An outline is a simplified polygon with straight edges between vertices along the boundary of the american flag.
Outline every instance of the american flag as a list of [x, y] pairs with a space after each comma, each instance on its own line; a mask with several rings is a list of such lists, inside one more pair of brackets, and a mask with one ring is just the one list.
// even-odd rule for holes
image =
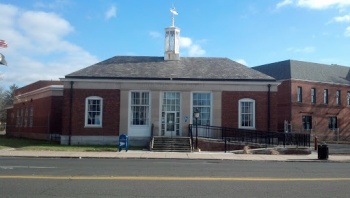
[[5, 42], [7, 41], [1, 40], [0, 41], [0, 47], [3, 48], [7, 48], [8, 46], [9, 45]]

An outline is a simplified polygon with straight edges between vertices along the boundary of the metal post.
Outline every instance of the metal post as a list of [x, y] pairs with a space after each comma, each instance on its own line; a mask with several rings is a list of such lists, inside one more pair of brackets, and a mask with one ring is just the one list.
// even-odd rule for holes
[[338, 144], [340, 139], [339, 136], [339, 128], [337, 128], [337, 142]]
[[318, 149], [318, 145], [316, 144], [318, 144], [318, 140], [317, 136], [315, 136], [314, 141], [314, 150], [317, 150]]
[[198, 148], [198, 124], [197, 119], [199, 118], [196, 118], [196, 151]]

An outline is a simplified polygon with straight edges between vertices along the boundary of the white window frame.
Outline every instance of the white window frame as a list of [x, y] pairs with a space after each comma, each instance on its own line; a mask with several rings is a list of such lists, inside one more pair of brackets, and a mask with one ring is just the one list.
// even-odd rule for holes
[[341, 92], [342, 91], [338, 90], [336, 92], [336, 105], [341, 105]]
[[[191, 97], [192, 112], [191, 113], [192, 120], [192, 124], [196, 124], [195, 121], [195, 119], [193, 115], [195, 109], [199, 107], [200, 115], [198, 119], [199, 124], [202, 124], [203, 119], [203, 111], [202, 113], [200, 109], [203, 108], [209, 108], [209, 118], [208, 122], [210, 122], [205, 124], [209, 126], [213, 125], [212, 124], [213, 116], [213, 96], [212, 92], [208, 92], [202, 91], [204, 92], [192, 92]], [[194, 94], [209, 94], [210, 96], [210, 105], [194, 105]]]
[[[103, 98], [96, 96], [90, 96], [85, 99], [85, 127], [102, 127], [103, 117]], [[100, 122], [97, 124], [88, 124], [88, 115], [89, 111], [88, 110], [89, 100], [99, 100], [100, 102]]]
[[314, 104], [316, 103], [316, 88], [311, 88], [311, 103]]
[[297, 102], [301, 103], [302, 101], [302, 88], [303, 87], [299, 86], [297, 88]]
[[[130, 121], [130, 126], [135, 127], [139, 127], [150, 126], [151, 120], [151, 92], [149, 91], [143, 91], [133, 90], [135, 91], [130, 91], [130, 104], [129, 102], [130, 113], [129, 117]], [[146, 107], [148, 107], [147, 112], [145, 123], [146, 124], [134, 124], [133, 121], [133, 106]], [[133, 105], [132, 102], [133, 98], [133, 93], [140, 93], [142, 96], [142, 93], [148, 93], [148, 104], [139, 104]]]
[[[166, 113], [169, 112], [174, 112], [175, 114], [175, 127], [176, 135], [178, 136], [182, 133], [181, 120], [181, 108], [182, 100], [181, 102], [182, 95], [181, 97], [181, 92], [177, 91], [165, 91], [161, 93], [160, 97], [161, 105], [160, 109], [161, 115], [160, 113], [161, 119], [161, 135], [165, 135], [166, 127]], [[173, 100], [177, 101], [174, 103], [176, 104], [169, 104], [164, 101], [165, 100], [166, 100], [169, 93], [174, 94], [175, 94], [175, 98], [170, 97], [171, 102]], [[173, 109], [169, 109], [169, 107], [176, 107]], [[177, 102], [178, 99], [179, 101], [179, 103], [175, 103]], [[177, 97], [177, 94], [179, 94], [179, 97]]]
[[[255, 129], [256, 119], [256, 108], [255, 104], [256, 104], [254, 99], [248, 98], [243, 98], [238, 101], [238, 128], [247, 129]], [[242, 126], [242, 115], [241, 117], [242, 111], [242, 104], [243, 102], [247, 102], [252, 103], [253, 110], [252, 115], [252, 126]]]
[[324, 95], [323, 93], [324, 103], [326, 105], [328, 105], [329, 102], [328, 97], [329, 93], [328, 89], [324, 89]]

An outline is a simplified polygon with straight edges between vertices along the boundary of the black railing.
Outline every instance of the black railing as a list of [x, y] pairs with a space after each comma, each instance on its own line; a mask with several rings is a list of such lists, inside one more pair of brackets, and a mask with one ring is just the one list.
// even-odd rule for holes
[[[193, 144], [193, 136], [197, 135], [201, 138], [220, 139], [225, 141], [233, 142], [239, 142], [254, 143], [268, 145], [285, 145], [283, 146], [289, 145], [306, 146], [310, 147], [310, 133], [291, 133], [277, 132], [263, 131], [243, 129], [212, 126], [195, 125], [191, 124], [189, 126], [189, 135], [191, 138], [192, 146]], [[194, 134], [196, 133], [196, 127], [198, 127], [198, 134]]]
[[191, 140], [191, 149], [193, 152], [194, 148], [193, 134], [192, 131], [192, 126], [190, 123], [189, 128], [189, 136]]

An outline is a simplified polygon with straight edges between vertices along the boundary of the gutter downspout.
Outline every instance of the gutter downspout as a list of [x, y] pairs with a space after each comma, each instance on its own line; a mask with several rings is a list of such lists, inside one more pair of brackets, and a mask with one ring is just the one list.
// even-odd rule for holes
[[69, 136], [68, 145], [71, 145], [71, 141], [72, 129], [72, 110], [73, 94], [73, 86], [74, 82], [72, 80], [70, 83], [71, 87], [70, 85], [70, 96], [69, 111]]
[[271, 104], [270, 100], [271, 84], [268, 84], [268, 90], [267, 105], [267, 109], [268, 107], [267, 112], [267, 128], [269, 132], [270, 130], [270, 113], [271, 115], [270, 108], [270, 102]]

